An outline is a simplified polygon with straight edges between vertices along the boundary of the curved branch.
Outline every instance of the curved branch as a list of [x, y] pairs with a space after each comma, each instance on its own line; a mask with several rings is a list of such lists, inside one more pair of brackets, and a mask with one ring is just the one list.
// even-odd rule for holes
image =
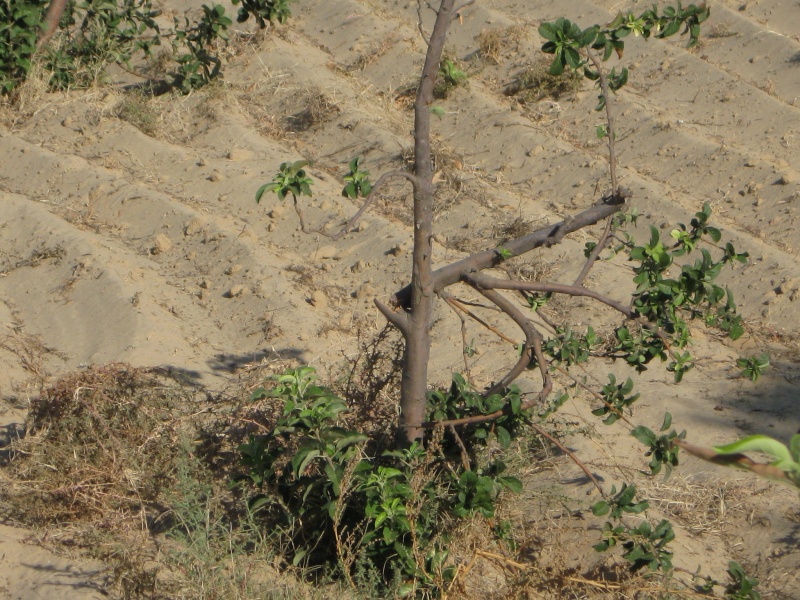
[[[539, 247], [550, 245], [565, 235], [589, 226], [619, 211], [630, 193], [621, 189], [619, 194], [605, 198], [603, 202], [554, 225], [550, 225], [505, 244], [504, 248], [513, 256], [517, 256]], [[487, 268], [496, 266], [504, 260], [494, 248], [467, 257], [437, 270], [433, 274], [434, 292], [439, 293], [447, 287], [461, 281], [465, 273], [480, 271]], [[409, 284], [395, 294], [395, 302], [401, 306], [408, 307], [411, 298], [412, 286]]]
[[538, 401], [548, 396], [552, 388], [552, 380], [541, 347], [543, 337], [523, 312], [506, 297], [491, 289], [485, 289], [477, 283], [467, 280], [470, 284], [485, 297], [496, 305], [516, 323], [523, 331], [526, 337], [526, 345], [519, 359], [512, 369], [497, 383], [484, 393], [485, 398], [506, 388], [522, 373], [526, 370], [532, 359], [536, 359], [543, 381], [543, 388], [538, 397]]
[[407, 333], [408, 323], [408, 319], [406, 313], [402, 312], [395, 312], [376, 297], [373, 301], [378, 309], [390, 323], [405, 335]]
[[411, 182], [415, 189], [418, 185], [418, 180], [416, 176], [406, 171], [398, 170], [394, 170], [383, 174], [375, 183], [360, 209], [356, 213], [343, 227], [339, 232], [329, 237], [334, 240], [337, 240], [351, 231], [369, 207], [375, 198], [380, 187], [389, 179], [393, 177], [403, 177], [407, 179]]
[[557, 293], [574, 296], [590, 297], [615, 309], [630, 319], [636, 319], [639, 315], [632, 309], [595, 291], [582, 287], [562, 284], [535, 282], [525, 282], [513, 280], [504, 280], [476, 273], [467, 275], [465, 279], [469, 282], [487, 289], [503, 289]]
[[606, 247], [610, 237], [612, 226], [613, 216], [607, 218], [607, 221], [603, 232], [595, 246], [591, 251], [581, 271], [575, 281], [573, 285], [578, 286], [582, 286], [586, 278], [602, 252]]
[[542, 428], [532, 422], [530, 426], [538, 433], [549, 440], [563, 452], [586, 474], [588, 478], [595, 486], [599, 491], [601, 495], [606, 500], [607, 496], [601, 485], [597, 479], [580, 459], [570, 450], [557, 439]]
[[[543, 387], [534, 399], [522, 404], [521, 410], [528, 410], [532, 408], [549, 395], [552, 390], [553, 384], [541, 347], [542, 337], [527, 317], [509, 300], [495, 291], [482, 289], [478, 285], [474, 288], [495, 304], [518, 324], [525, 334], [526, 338], [526, 346], [518, 362], [503, 379], [482, 395], [486, 397], [498, 392], [505, 388], [526, 369], [532, 358], [536, 359], [543, 378]], [[480, 423], [494, 420], [507, 414], [504, 410], [499, 410], [492, 413], [444, 421], [424, 423], [423, 427], [430, 429], [439, 426], [445, 427]]]

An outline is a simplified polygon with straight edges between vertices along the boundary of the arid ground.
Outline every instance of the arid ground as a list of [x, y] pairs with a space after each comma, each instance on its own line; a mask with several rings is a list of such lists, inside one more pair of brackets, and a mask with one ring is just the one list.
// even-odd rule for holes
[[[43, 384], [73, 370], [114, 361], [168, 368], [187, 382], [217, 390], [230, 387], [249, 366], [273, 361], [315, 365], [325, 378], [339, 373], [360, 337], [372, 335], [385, 325], [372, 299], [386, 298], [409, 282], [411, 246], [410, 190], [400, 181], [387, 187], [356, 231], [336, 240], [302, 232], [294, 206], [269, 194], [257, 205], [253, 194], [286, 161], [309, 160], [314, 196], [298, 200], [309, 226], [340, 225], [360, 205], [340, 195], [348, 161], [359, 155], [373, 176], [407, 165], [413, 153], [411, 95], [424, 55], [416, 2], [400, 0], [295, 0], [288, 24], [260, 34], [252, 23], [234, 24], [222, 81], [188, 95], [145, 96], [134, 89], [140, 81], [122, 70], [92, 89], [47, 94], [36, 77], [23, 87], [17, 104], [4, 108], [0, 127], [0, 418], [9, 439], [21, 433], [29, 402]], [[644, 237], [650, 222], [667, 233], [709, 203], [714, 224], [752, 261], [724, 273], [749, 330], [733, 344], [698, 326], [693, 350], [698, 364], [677, 386], [661, 365], [633, 377], [642, 396], [636, 419], [658, 418], [666, 408], [693, 443], [711, 446], [760, 432], [787, 441], [799, 428], [800, 264], [800, 4], [783, 0], [715, 1], [699, 46], [687, 51], [684, 40], [628, 39], [623, 64], [630, 68], [629, 84], [614, 99], [621, 178], [640, 217], [633, 236]], [[605, 146], [595, 137], [597, 92], [588, 81], [546, 96], [521, 88], [525, 75], [543, 71], [538, 23], [566, 15], [584, 26], [607, 22], [628, 4], [603, 0], [536, 1], [477, 0], [455, 22], [445, 50], [470, 76], [439, 103], [446, 113], [433, 124], [438, 179], [435, 259], [438, 265], [566, 217], [595, 203], [608, 187]], [[648, 462], [626, 428], [605, 428], [590, 414], [592, 405], [575, 399], [563, 407], [560, 418], [593, 435], [576, 435], [567, 442], [608, 485], [634, 475], [657, 513], [670, 517], [676, 529], [675, 565], [724, 580], [728, 560], [737, 559], [759, 580], [764, 598], [800, 598], [800, 499], [789, 489], [686, 457], [668, 482], [639, 475]], [[53, 548], [46, 531], [20, 529], [10, 518], [0, 529], [0, 596], [11, 598], [100, 598], [105, 566]], [[571, 545], [544, 542], [534, 560], [594, 565], [597, 532], [581, 522], [564, 525], [554, 514], [553, 494], [585, 499], [591, 488], [568, 458], [555, 456], [545, 471], [531, 466], [523, 496], [512, 501], [517, 521], [556, 532]], [[530, 276], [569, 282], [580, 267], [581, 248], [600, 233], [598, 227], [568, 236], [561, 244], [527, 259]], [[459, 319], [443, 307], [435, 324], [434, 379], [446, 383], [452, 370], [464, 370]], [[479, 386], [495, 379], [514, 351], [490, 332], [477, 327], [468, 334], [477, 352], [468, 362], [471, 379]], [[634, 288], [624, 259], [598, 263], [588, 285], [621, 299]], [[772, 367], [756, 385], [738, 375], [735, 359], [769, 351]], [[606, 314], [587, 301], [570, 300], [556, 307], [576, 329]], [[165, 16], [184, 13], [190, 2], [163, 0]], [[604, 378], [610, 362], [591, 372]]]

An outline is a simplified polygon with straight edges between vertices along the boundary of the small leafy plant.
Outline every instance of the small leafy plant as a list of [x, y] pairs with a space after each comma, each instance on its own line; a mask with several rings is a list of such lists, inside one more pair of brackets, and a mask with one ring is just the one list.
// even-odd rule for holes
[[741, 376], [749, 379], [754, 382], [757, 382], [758, 380], [769, 367], [770, 363], [769, 355], [767, 353], [763, 353], [759, 356], [747, 357], [737, 359], [737, 365], [741, 370]]
[[[520, 492], [522, 485], [518, 479], [507, 475], [505, 463], [495, 459], [481, 469], [452, 462], [443, 454], [437, 455], [415, 443], [405, 449], [380, 450], [368, 436], [347, 426], [348, 405], [328, 389], [317, 384], [314, 368], [302, 367], [271, 377], [267, 387], [259, 387], [251, 394], [251, 402], [272, 400], [281, 405], [280, 415], [266, 435], [254, 436], [238, 447], [245, 472], [238, 478], [239, 484], [252, 487], [248, 507], [279, 527], [283, 545], [292, 549], [291, 561], [296, 565], [334, 565], [352, 552], [365, 557], [384, 578], [382, 585], [391, 587], [396, 573], [409, 583], [400, 584], [401, 596], [416, 589], [435, 588], [453, 575], [454, 567], [447, 564], [447, 532], [441, 523], [474, 516], [494, 517], [499, 495], [505, 490]], [[509, 418], [493, 432], [500, 443], [507, 446], [514, 431], [514, 408], [521, 404], [517, 391], [484, 403], [458, 374], [448, 395], [434, 392], [440, 410], [458, 414], [483, 414], [509, 405]], [[355, 548], [342, 545], [347, 531], [362, 531]], [[473, 428], [474, 439], [485, 440], [489, 434], [488, 428]]]
[[292, 14], [289, 6], [292, 0], [231, 0], [234, 5], [242, 4], [238, 12], [237, 18], [237, 22], [242, 23], [248, 20], [251, 15], [255, 18], [260, 28], [265, 28], [269, 23], [277, 22], [282, 24], [286, 22]]
[[31, 69], [31, 58], [36, 50], [36, 45], [41, 26], [42, 15], [45, 3], [37, 1], [13, 0], [0, 3], [0, 94], [11, 92]]
[[759, 583], [757, 579], [748, 576], [741, 565], [735, 561], [729, 561], [728, 572], [731, 581], [725, 588], [726, 599], [731, 600], [761, 600], [761, 595], [756, 589]]
[[372, 186], [369, 171], [360, 169], [360, 163], [361, 157], [357, 157], [349, 162], [349, 172], [344, 178], [345, 185], [342, 191], [342, 196], [352, 199], [369, 196]]
[[[177, 17], [175, 21], [175, 36], [173, 40], [173, 47], [178, 65], [176, 84], [182, 91], [187, 92], [202, 87], [218, 76], [221, 68], [221, 60], [208, 49], [217, 38], [226, 42], [230, 39], [225, 31], [232, 22], [230, 18], [225, 15], [225, 8], [221, 5], [210, 6], [202, 5], [203, 14], [200, 20], [194, 24], [184, 17], [184, 28], [180, 27]], [[179, 53], [181, 48], [185, 48], [185, 53]]]
[[313, 181], [308, 177], [304, 168], [309, 163], [306, 161], [298, 161], [294, 162], [286, 162], [281, 164], [278, 171], [271, 182], [264, 184], [257, 190], [255, 199], [258, 204], [265, 192], [274, 192], [278, 196], [279, 200], [283, 200], [287, 194], [291, 194], [295, 202], [300, 195], [312, 196], [311, 187]]
[[601, 541], [593, 547], [597, 552], [604, 552], [619, 545], [624, 549], [623, 558], [630, 563], [630, 569], [633, 573], [645, 567], [652, 571], [661, 571], [667, 574], [672, 568], [672, 553], [666, 546], [676, 537], [669, 521], [663, 520], [653, 527], [648, 521], [644, 521], [634, 528], [623, 522], [623, 514], [632, 514], [637, 515], [645, 511], [650, 505], [646, 500], [635, 502], [636, 488], [632, 485], [624, 484], [618, 493], [612, 485], [611, 498], [600, 501], [591, 507], [594, 516], [604, 516], [609, 514], [616, 523], [606, 522], [603, 528]]
[[[167, 42], [172, 46], [172, 57], [177, 66], [169, 83], [185, 93], [207, 84], [220, 75], [222, 62], [216, 49], [218, 42], [228, 43], [227, 29], [232, 23], [221, 4], [202, 5], [199, 20], [173, 18], [173, 28], [163, 31], [156, 20], [161, 10], [154, 9], [151, 0], [80, 0], [67, 3], [55, 20], [59, 23], [57, 34], [42, 49], [42, 63], [51, 74], [50, 85], [53, 89], [85, 87], [103, 79], [109, 65], [116, 64], [135, 74], [131, 61], [136, 56], [149, 57], [153, 48]], [[0, 94], [10, 92], [29, 74], [32, 59], [43, 31], [42, 22], [46, 2], [39, 0], [9, 0], [0, 6]], [[290, 16], [289, 0], [235, 0], [234, 5], [242, 1], [237, 18], [241, 23], [253, 15], [262, 29], [268, 21], [284, 23]]]
[[438, 72], [438, 76], [439, 80], [434, 90], [434, 97], [442, 99], [448, 97], [453, 89], [463, 84], [467, 81], [468, 77], [467, 73], [459, 67], [457, 63], [450, 58], [446, 58], [441, 61]]

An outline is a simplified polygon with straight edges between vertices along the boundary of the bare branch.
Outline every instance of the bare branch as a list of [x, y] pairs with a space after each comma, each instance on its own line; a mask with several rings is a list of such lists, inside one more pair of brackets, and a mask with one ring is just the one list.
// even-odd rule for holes
[[589, 51], [586, 54], [594, 66], [598, 73], [601, 90], [605, 100], [605, 106], [607, 125], [607, 135], [609, 154], [609, 162], [610, 176], [612, 187], [612, 194], [618, 193], [618, 184], [616, 172], [615, 133], [615, 122], [611, 107], [611, 97], [607, 79], [604, 73], [602, 66], [593, 52]]
[[398, 170], [394, 170], [383, 174], [375, 183], [360, 209], [356, 213], [343, 227], [337, 234], [327, 236], [336, 241], [351, 231], [357, 224], [359, 220], [370, 206], [376, 196], [381, 186], [392, 177], [403, 177], [410, 181], [413, 186], [417, 186], [418, 179], [412, 174], [406, 171]]
[[555, 445], [571, 459], [583, 471], [598, 490], [603, 498], [607, 498], [607, 497], [602, 487], [596, 478], [585, 465], [576, 455], [553, 436], [549, 434], [546, 430], [533, 423], [529, 424], [536, 432], [545, 437]]
[[[536, 248], [551, 244], [555, 238], [576, 231], [593, 224], [619, 211], [628, 195], [626, 191], [626, 195], [621, 194], [606, 198], [603, 202], [554, 225], [550, 225], [505, 244], [504, 248], [513, 256], [518, 256]], [[461, 280], [465, 273], [480, 271], [501, 264], [503, 259], [496, 250], [491, 249], [474, 254], [461, 260], [436, 270], [433, 274], [434, 291], [438, 293]], [[402, 306], [408, 306], [411, 298], [412, 285], [408, 285], [395, 294], [395, 302]]]
[[573, 284], [576, 286], [582, 286], [586, 278], [602, 252], [604, 250], [608, 243], [611, 232], [613, 220], [613, 215], [607, 218], [604, 230], [597, 242], [595, 246], [591, 251], [580, 273]]
[[403, 312], [395, 312], [380, 300], [375, 297], [374, 303], [378, 309], [390, 323], [403, 333], [405, 334], [408, 326], [407, 314]]
[[509, 343], [516, 345], [516, 341], [510, 338], [489, 323], [466, 308], [463, 302], [455, 298], [447, 292], [443, 292], [439, 295], [454, 307], [463, 312], [469, 316], [487, 329], [496, 334], [500, 338]]
[[461, 12], [468, 7], [475, 3], [476, 0], [468, 0], [460, 6], [453, 11], [453, 20], [462, 18]]
[[455, 299], [449, 293], [445, 292], [440, 297], [451, 307], [461, 322], [462, 352], [463, 362], [464, 360], [465, 373], [469, 374], [468, 353], [467, 349], [468, 347], [466, 339], [467, 335], [466, 325], [466, 321], [462, 314], [459, 311], [463, 309]]
[[299, 205], [297, 197], [293, 193], [293, 200], [295, 211], [298, 216], [300, 223], [302, 232], [307, 234], [314, 233], [314, 232], [308, 229], [305, 222], [304, 215]]
[[481, 274], [469, 274], [466, 278], [468, 282], [479, 286], [485, 289], [500, 289], [521, 290], [535, 292], [546, 292], [563, 294], [573, 296], [579, 296], [590, 297], [613, 308], [629, 318], [634, 319], [638, 316], [636, 312], [630, 308], [595, 291], [586, 288], [563, 284], [536, 282], [526, 282], [514, 280], [504, 280]]
[[[611, 195], [619, 193], [617, 176], [616, 171], [617, 161], [615, 147], [615, 121], [612, 109], [612, 101], [607, 79], [600, 62], [592, 51], [588, 50], [586, 54], [588, 58], [593, 64], [599, 76], [599, 81], [604, 100], [606, 116], [606, 133], [609, 156], [609, 170], [612, 190]], [[584, 266], [573, 285], [581, 286], [600, 255], [607, 245], [611, 231], [612, 225], [610, 216], [602, 235], [590, 253]]]
[[547, 397], [552, 389], [553, 383], [548, 368], [549, 364], [544, 357], [541, 346], [543, 337], [523, 312], [507, 298], [494, 290], [484, 288], [473, 280], [467, 279], [469, 283], [486, 298], [494, 303], [516, 323], [522, 330], [526, 338], [526, 342], [520, 357], [515, 365], [504, 377], [483, 394], [487, 397], [506, 389], [516, 378], [526, 370], [533, 359], [537, 362], [543, 381], [543, 386], [538, 398], [534, 403]]

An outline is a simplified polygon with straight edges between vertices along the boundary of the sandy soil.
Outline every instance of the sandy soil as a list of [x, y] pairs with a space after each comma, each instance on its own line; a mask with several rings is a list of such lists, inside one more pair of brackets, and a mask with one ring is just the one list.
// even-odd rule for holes
[[[28, 94], [0, 128], [0, 383], [7, 437], [15, 434], [38, 382], [92, 363], [115, 361], [168, 367], [201, 384], [219, 389], [244, 365], [277, 356], [330, 369], [355, 345], [355, 329], [376, 330], [384, 325], [371, 300], [393, 293], [407, 283], [410, 259], [409, 194], [402, 184], [391, 185], [359, 230], [337, 241], [301, 232], [293, 207], [269, 196], [256, 206], [254, 192], [286, 160], [313, 160], [314, 198], [300, 200], [305, 219], [313, 226], [351, 216], [358, 205], [339, 196], [347, 162], [358, 154], [374, 176], [403, 165], [410, 155], [412, 118], [403, 90], [413, 84], [424, 54], [414, 2], [387, 0], [297, 0], [290, 24], [271, 37], [237, 36], [226, 58], [225, 83], [187, 96], [132, 100], [114, 85], [66, 94]], [[702, 43], [689, 52], [682, 41], [630, 40], [624, 62], [631, 67], [630, 84], [616, 97], [622, 181], [635, 195], [631, 205], [658, 227], [687, 222], [708, 201], [727, 240], [751, 254], [751, 264], [725, 274], [751, 329], [746, 341], [727, 345], [698, 331], [698, 365], [678, 388], [657, 368], [637, 379], [646, 397], [636, 417], [659, 416], [667, 407], [693, 442], [709, 445], [761, 431], [787, 440], [800, 426], [796, 387], [800, 374], [795, 349], [800, 327], [800, 232], [795, 223], [800, 213], [800, 7], [782, 0], [715, 1]], [[538, 22], [569, 14], [583, 25], [607, 21], [624, 5], [608, 0], [528, 1], [478, 0], [453, 27], [446, 52], [465, 62], [471, 80], [441, 103], [447, 114], [433, 125], [440, 181], [436, 262], [442, 264], [467, 250], [495, 244], [517, 217], [531, 230], [590, 206], [607, 186], [605, 153], [596, 138], [595, 90], [586, 83], [577, 94], [522, 104], [504, 93], [523, 69], [538, 59]], [[677, 517], [681, 564], [692, 571], [700, 563], [721, 579], [732, 555], [752, 565], [774, 597], [800, 598], [800, 519], [796, 493], [687, 460], [677, 487], [725, 490], [717, 504], [735, 506], [718, 527], [697, 532]], [[100, 567], [48, 555], [19, 529], [0, 529], [0, 590], [11, 598], [89, 598], [98, 593], [89, 575]], [[459, 320], [443, 310], [436, 325], [435, 370], [441, 381], [461, 365]], [[566, 281], [581, 265], [569, 260], [589, 238], [581, 232], [531, 263], [553, 281]], [[608, 434], [614, 454], [590, 454], [591, 467], [611, 482], [619, 463], [643, 465], [626, 431]], [[502, 367], [503, 350], [485, 333], [474, 331], [479, 352], [469, 370], [478, 384], [490, 381]], [[770, 350], [774, 367], [757, 386], [736, 376], [734, 358]], [[631, 283], [620, 264], [603, 263], [590, 278], [595, 289], [621, 296]], [[479, 55], [479, 34], [496, 29], [501, 40], [496, 63]], [[594, 314], [587, 303], [566, 305], [577, 327]], [[591, 407], [570, 403], [566, 414], [589, 420]], [[557, 475], [563, 482], [579, 475], [566, 461]], [[653, 482], [652, 498], [668, 493]]]

